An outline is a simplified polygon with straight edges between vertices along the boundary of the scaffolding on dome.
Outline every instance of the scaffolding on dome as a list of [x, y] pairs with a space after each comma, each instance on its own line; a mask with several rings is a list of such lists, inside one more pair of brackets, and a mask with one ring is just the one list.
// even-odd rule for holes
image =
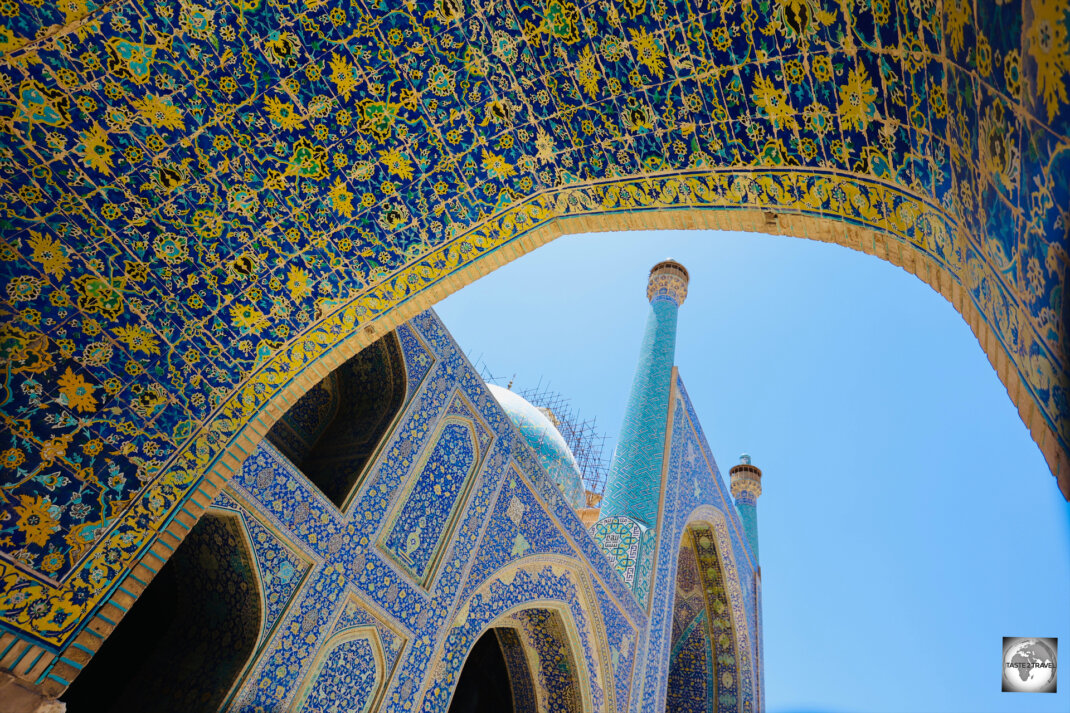
[[[574, 408], [568, 398], [549, 388], [549, 384], [543, 385], [541, 378], [537, 386], [524, 389], [515, 389], [516, 393], [540, 410], [544, 411], [559, 431], [572, 453], [579, 468], [587, 495], [587, 507], [598, 507], [604, 491], [610, 463], [604, 454], [607, 435], [599, 429], [596, 418], [582, 418], [578, 410]], [[480, 357], [477, 368], [484, 381], [512, 389], [515, 375], [510, 378], [494, 376]]]

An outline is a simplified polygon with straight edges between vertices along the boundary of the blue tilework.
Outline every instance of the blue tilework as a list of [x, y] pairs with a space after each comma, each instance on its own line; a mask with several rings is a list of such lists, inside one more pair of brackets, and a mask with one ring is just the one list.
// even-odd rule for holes
[[660, 496], [662, 456], [674, 356], [679, 305], [670, 298], [656, 298], [651, 302], [634, 378], [627, 403], [618, 442], [607, 478], [601, 513], [603, 517], [628, 516], [651, 528], [657, 526], [657, 509]]
[[744, 500], [742, 497], [736, 501], [736, 505], [746, 538], [755, 559], [757, 561], [759, 557], [758, 524], [757, 503], [751, 498]]
[[470, 477], [478, 466], [490, 439], [490, 434], [484, 425], [470, 418], [462, 419], [459, 414], [471, 415], [468, 407], [458, 400], [448, 410], [450, 420], [444, 421], [428, 454], [415, 477], [408, 484], [403, 502], [398, 508], [381, 545], [422, 583], [428, 578], [430, 561], [435, 556], [452, 516], [463, 503]]
[[[269, 622], [228, 706], [231, 711], [327, 710], [338, 701], [357, 710], [374, 703], [378, 710], [444, 712], [465, 655], [487, 626], [514, 627], [519, 641], [541, 665], [530, 671], [533, 696], [551, 703], [551, 710], [573, 710], [584, 679], [594, 712], [663, 710], [674, 642], [672, 627], [678, 548], [690, 511], [703, 504], [724, 515], [721, 525], [733, 567], [724, 566], [724, 578], [747, 593], [740, 611], [754, 611], [753, 567], [740, 525], [679, 380], [675, 382], [665, 501], [658, 515], [659, 529], [637, 532], [636, 565], [650, 567], [647, 599], [630, 589], [530, 449], [513, 427], [435, 315], [426, 311], [398, 330], [410, 382], [408, 401], [344, 511], [340, 511], [269, 443], [261, 442], [213, 505], [240, 513], [255, 548]], [[425, 513], [437, 507], [435, 543], [419, 551], [423, 569], [405, 567], [391, 551], [420, 523], [406, 515], [417, 501]], [[460, 477], [425, 477], [425, 466], [433, 457], [454, 455]], [[381, 644], [384, 658], [375, 679], [354, 674], [354, 665], [366, 668], [373, 635]], [[451, 437], [448, 451], [442, 434], [454, 425], [463, 428], [469, 442]], [[743, 617], [747, 641], [755, 641], [755, 622]], [[704, 673], [701, 685], [713, 685]]]
[[366, 638], [357, 638], [337, 644], [326, 655], [317, 673], [309, 693], [299, 710], [303, 713], [364, 713], [370, 709], [375, 691], [381, 683], [382, 672], [375, 660], [371, 642]]
[[562, 225], [617, 227], [619, 222], [732, 226], [737, 216], [766, 231], [785, 214], [804, 232], [903, 261], [964, 300], [993, 362], [1009, 359], [1010, 391], [1016, 394], [1065, 489], [1070, 427], [1065, 308], [1070, 180], [1070, 105], [1065, 94], [1068, 0], [836, 3], [801, 0], [752, 3], [570, 2], [405, 5], [396, 3], [132, 2], [7, 2], [0, 38], [0, 267], [3, 357], [9, 379], [0, 431], [7, 497], [0, 501], [2, 616], [6, 629], [57, 654], [70, 644], [192, 494], [208, 468], [293, 378], [374, 320], [395, 321], [401, 311], [517, 252], [519, 240], [541, 241]]
[[307, 559], [291, 549], [258, 518], [235, 501], [225, 490], [213, 502], [213, 508], [232, 510], [239, 513], [252, 545], [261, 586], [261, 598], [264, 608], [261, 637], [267, 636], [289, 604], [292, 597], [311, 568], [311, 564]]

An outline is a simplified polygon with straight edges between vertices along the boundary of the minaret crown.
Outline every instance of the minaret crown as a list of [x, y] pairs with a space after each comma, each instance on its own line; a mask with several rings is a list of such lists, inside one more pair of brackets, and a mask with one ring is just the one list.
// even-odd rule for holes
[[761, 482], [762, 473], [761, 469], [751, 464], [749, 455], [744, 454], [741, 458], [741, 463], [730, 469], [731, 489], [733, 495], [737, 501], [753, 504], [762, 493]]
[[658, 263], [651, 269], [648, 282], [647, 297], [652, 302], [658, 299], [668, 299], [680, 306], [686, 298], [689, 281], [689, 273], [683, 265], [673, 259], [669, 259]]

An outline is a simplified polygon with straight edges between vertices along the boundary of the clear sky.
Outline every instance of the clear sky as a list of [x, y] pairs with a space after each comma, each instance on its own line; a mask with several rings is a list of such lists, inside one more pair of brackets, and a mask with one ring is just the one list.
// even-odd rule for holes
[[1000, 692], [1002, 636], [1059, 636], [1063, 661], [1070, 661], [1070, 509], [968, 325], [944, 298], [913, 276], [885, 262], [840, 247], [791, 238], [716, 232], [659, 232], [568, 236], [535, 251], [445, 299], [435, 309], [471, 359], [525, 387], [544, 380], [614, 437], [619, 429], [646, 315], [645, 283], [649, 267], [668, 256], [681, 261], [692, 274], [689, 295], [680, 312], [676, 361], [723, 474], [745, 450], [764, 471], [759, 520], [762, 561], [767, 706], [771, 713], [1070, 711], [1070, 666], [1064, 666], [1057, 695]]

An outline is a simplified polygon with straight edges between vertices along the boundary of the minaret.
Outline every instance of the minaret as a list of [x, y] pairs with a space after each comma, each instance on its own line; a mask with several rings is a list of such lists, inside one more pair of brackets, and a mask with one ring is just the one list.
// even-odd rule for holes
[[751, 465], [751, 457], [747, 454], [741, 454], [740, 463], [730, 469], [731, 491], [735, 499], [746, 537], [750, 544], [754, 554], [755, 561], [759, 561], [759, 550], [756, 503], [762, 491], [761, 486], [762, 471], [758, 467]]
[[655, 528], [661, 487], [662, 458], [674, 360], [678, 309], [686, 297], [689, 278], [687, 270], [679, 263], [670, 259], [656, 264], [650, 271], [647, 292], [650, 306], [638, 361], [617, 445], [608, 477], [600, 514], [602, 518], [624, 516], [631, 518], [648, 528]]

